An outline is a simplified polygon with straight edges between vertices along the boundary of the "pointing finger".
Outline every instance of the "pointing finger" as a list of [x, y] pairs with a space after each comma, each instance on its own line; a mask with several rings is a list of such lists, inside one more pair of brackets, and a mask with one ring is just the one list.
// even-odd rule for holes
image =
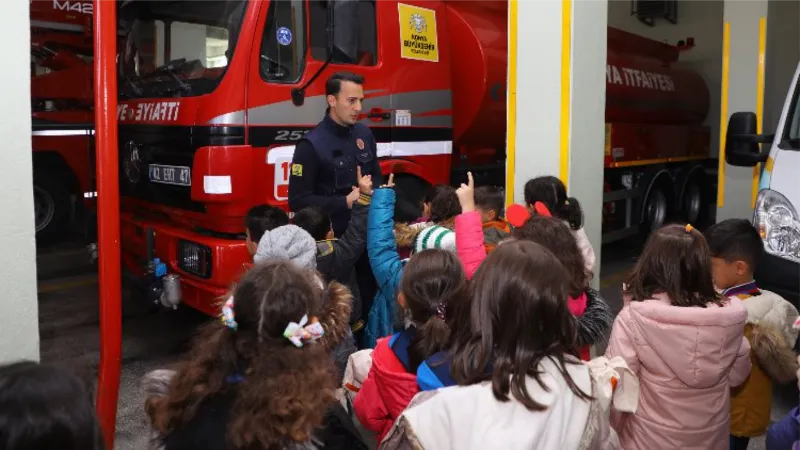
[[473, 177], [471, 172], [469, 172], [467, 173], [468, 179], [468, 185], [469, 187], [473, 187], [474, 186], [474, 182]]
[[357, 175], [358, 179], [362, 178], [362, 174], [361, 167], [359, 166], [357, 166]]

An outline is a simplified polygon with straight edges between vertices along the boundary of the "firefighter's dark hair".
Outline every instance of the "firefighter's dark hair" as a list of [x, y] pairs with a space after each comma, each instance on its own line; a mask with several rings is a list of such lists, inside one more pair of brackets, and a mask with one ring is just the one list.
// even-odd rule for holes
[[361, 75], [349, 72], [338, 72], [332, 75], [326, 82], [325, 88], [326, 92], [326, 97], [330, 95], [336, 96], [340, 91], [342, 82], [347, 81], [362, 85], [364, 84], [365, 80]]

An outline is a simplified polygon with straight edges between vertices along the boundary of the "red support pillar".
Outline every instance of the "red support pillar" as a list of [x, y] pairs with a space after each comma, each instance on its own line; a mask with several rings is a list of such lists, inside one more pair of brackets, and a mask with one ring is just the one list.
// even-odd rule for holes
[[117, 2], [112, 0], [94, 0], [94, 71], [96, 165], [98, 216], [100, 338], [100, 359], [97, 396], [97, 411], [107, 448], [114, 449], [114, 440], [121, 366], [122, 317], [121, 312], [121, 272], [117, 117], [116, 38], [116, 12]]

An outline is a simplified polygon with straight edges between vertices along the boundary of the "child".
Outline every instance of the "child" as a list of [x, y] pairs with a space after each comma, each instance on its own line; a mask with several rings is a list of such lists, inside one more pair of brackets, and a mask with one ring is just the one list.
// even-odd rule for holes
[[[235, 301], [225, 323], [213, 322], [204, 326], [196, 338], [186, 361], [180, 364], [165, 395], [148, 397], [145, 408], [153, 426], [161, 434], [163, 449], [244, 449], [259, 448], [304, 449], [327, 431], [316, 431], [327, 422], [326, 412], [332, 405], [342, 407], [333, 399], [337, 383], [333, 363], [326, 356], [328, 333], [321, 292], [313, 274], [287, 261], [273, 260], [258, 264], [244, 275], [235, 290]], [[359, 448], [359, 440], [345, 433], [338, 438], [350, 437], [344, 448]]]
[[743, 334], [747, 313], [740, 299], [722, 297], [715, 291], [712, 281], [711, 254], [704, 237], [690, 226], [669, 225], [653, 233], [623, 288], [623, 308], [615, 320], [606, 354], [609, 359], [620, 355], [641, 382], [638, 409], [635, 414], [623, 414], [614, 421], [623, 447], [627, 449], [667, 449], [690, 448], [720, 450], [729, 449], [730, 411], [730, 389], [743, 383], [750, 372], [749, 345]]
[[354, 409], [363, 427], [377, 433], [379, 443], [397, 418], [418, 391], [415, 373], [421, 362], [437, 352], [442, 351], [449, 337], [449, 329], [445, 322], [445, 311], [460, 299], [466, 283], [464, 271], [455, 253], [442, 250], [426, 250], [411, 257], [404, 270], [397, 299], [411, 326], [386, 338], [379, 338], [372, 354], [372, 366], [354, 401]]
[[296, 212], [293, 219], [295, 224], [309, 233], [316, 242], [316, 268], [321, 274], [326, 282], [336, 281], [346, 286], [351, 290], [353, 297], [353, 302], [350, 321], [351, 328], [354, 334], [362, 330], [365, 322], [362, 317], [362, 303], [355, 269], [357, 261], [362, 257], [366, 248], [366, 231], [367, 216], [372, 194], [372, 185], [371, 176], [367, 175], [359, 179], [360, 196], [353, 206], [349, 225], [340, 240], [335, 238], [331, 224], [330, 217], [323, 209], [316, 207], [309, 207]]
[[542, 176], [529, 180], [524, 186], [524, 198], [529, 211], [534, 212], [537, 208], [537, 202], [541, 203], [549, 212], [552, 216], [566, 222], [572, 231], [583, 255], [587, 272], [594, 272], [595, 256], [593, 248], [587, 237], [583, 228], [583, 214], [580, 204], [576, 198], [567, 196], [566, 188], [559, 178], [552, 176]]
[[452, 371], [458, 385], [418, 394], [413, 405], [403, 412], [383, 442], [381, 449], [418, 448], [446, 450], [499, 449], [617, 449], [619, 443], [595, 395], [589, 368], [574, 355], [576, 332], [566, 301], [569, 290], [569, 274], [551, 252], [536, 243], [524, 241], [512, 241], [499, 246], [478, 269], [470, 283], [468, 322], [454, 331], [456, 335]]
[[502, 214], [504, 202], [504, 195], [501, 188], [489, 186], [480, 186], [474, 190], [475, 207], [481, 216], [484, 239], [484, 243], [487, 253], [493, 251], [499, 243], [509, 237], [511, 233], [511, 228], [508, 222], [502, 218]]
[[[580, 354], [582, 359], [588, 361], [590, 357], [590, 347], [604, 339], [611, 327], [613, 315], [606, 302], [600, 297], [598, 292], [589, 287], [591, 272], [586, 271], [582, 255], [574, 238], [569, 229], [563, 222], [541, 215], [534, 215], [513, 231], [513, 239], [528, 240], [538, 243], [557, 255], [560, 261], [570, 274], [570, 294], [568, 305], [571, 313], [577, 318], [578, 324]], [[486, 256], [485, 250], [477, 245], [478, 235], [478, 215], [476, 203], [473, 199], [473, 191], [477, 194], [471, 173], [468, 173], [468, 183], [457, 190], [463, 213], [456, 218], [457, 248], [459, 256], [465, 265], [469, 278]]]
[[[316, 271], [317, 255], [317, 244], [309, 233], [294, 224], [288, 224], [265, 232], [259, 242], [254, 261], [260, 263], [276, 260], [283, 260], [292, 261], [298, 268], [314, 271], [317, 284], [324, 288], [325, 284]], [[332, 345], [331, 350], [341, 379], [344, 373], [349, 356], [356, 351], [356, 344], [350, 326], [352, 302], [352, 294], [347, 288], [334, 281], [329, 283], [340, 295], [326, 297], [325, 308], [330, 310], [329, 320], [331, 324], [329, 331], [329, 341]]]
[[398, 248], [412, 248], [411, 254], [432, 248], [438, 248], [455, 251], [454, 217], [460, 213], [459, 201], [452, 186], [439, 185], [434, 188], [435, 193], [430, 204], [430, 214], [427, 221], [408, 225], [398, 224], [395, 228], [396, 239]]
[[[429, 224], [431, 210], [433, 199], [439, 191], [445, 185], [435, 185], [428, 188], [421, 202], [422, 215], [409, 223], [399, 222], [395, 224], [395, 234], [398, 245], [398, 249], [401, 259], [406, 259], [410, 257], [414, 242], [416, 236], [420, 230]], [[402, 208], [398, 207], [398, 211]], [[396, 216], [396, 220], [400, 220]]]
[[586, 361], [590, 360], [590, 347], [599, 343], [607, 337], [613, 323], [614, 316], [608, 305], [600, 296], [599, 292], [589, 287], [592, 274], [586, 270], [583, 257], [573, 236], [569, 229], [563, 222], [540, 215], [533, 215], [523, 226], [514, 230], [513, 235], [515, 239], [528, 240], [538, 243], [555, 254], [564, 267], [570, 274], [568, 306], [570, 311], [577, 321], [579, 352], [582, 360]]
[[0, 450], [101, 450], [105, 447], [95, 414], [94, 401], [85, 384], [74, 375], [53, 366], [24, 361], [0, 366]]
[[246, 246], [251, 257], [255, 255], [257, 250], [258, 244], [265, 232], [270, 231], [281, 226], [289, 225], [289, 218], [285, 211], [277, 207], [265, 204], [253, 207], [248, 211], [245, 217], [246, 235]]
[[749, 221], [742, 219], [729, 219], [713, 225], [705, 233], [711, 251], [714, 283], [716, 288], [722, 291], [722, 296], [735, 296], [742, 300], [748, 315], [744, 333], [751, 346], [752, 369], [746, 381], [732, 392], [731, 403], [731, 450], [747, 449], [750, 438], [764, 435], [769, 425], [772, 406], [772, 380], [782, 383], [792, 380], [797, 369], [797, 362], [792, 348], [797, 339], [797, 332], [791, 328], [799, 312], [793, 305], [775, 293], [758, 288], [752, 277], [763, 255], [763, 244], [757, 230]]

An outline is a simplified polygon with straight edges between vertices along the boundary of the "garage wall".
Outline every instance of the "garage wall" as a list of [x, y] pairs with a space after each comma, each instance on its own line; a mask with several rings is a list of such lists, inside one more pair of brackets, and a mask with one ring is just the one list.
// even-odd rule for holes
[[800, 1], [771, 0], [768, 5], [767, 34], [767, 49], [765, 73], [765, 84], [764, 115], [762, 132], [771, 134], [776, 128], [789, 86], [800, 58]]
[[3, 2], [3, 13], [0, 17], [0, 24], [5, 36], [10, 37], [3, 46], [4, 66], [0, 74], [0, 96], [3, 100], [4, 111], [0, 125], [0, 134], [3, 138], [3, 148], [0, 152], [0, 202], [3, 208], [0, 232], [0, 293], [0, 365], [20, 358], [39, 360], [39, 341], [34, 222], [31, 140], [30, 65], [29, 2], [24, 1]]
[[710, 155], [717, 156], [719, 148], [719, 135], [723, 18], [724, 1], [706, 1], [682, 0], [678, 2], [678, 24], [673, 24], [665, 20], [657, 20], [654, 27], [647, 26], [631, 15], [631, 0], [609, 0], [608, 5], [608, 25], [629, 32], [674, 45], [680, 40], [684, 40], [688, 37], [694, 37], [695, 47], [681, 54], [680, 65], [687, 69], [697, 71], [704, 79], [708, 85], [710, 97], [710, 108], [705, 123], [711, 130]]

